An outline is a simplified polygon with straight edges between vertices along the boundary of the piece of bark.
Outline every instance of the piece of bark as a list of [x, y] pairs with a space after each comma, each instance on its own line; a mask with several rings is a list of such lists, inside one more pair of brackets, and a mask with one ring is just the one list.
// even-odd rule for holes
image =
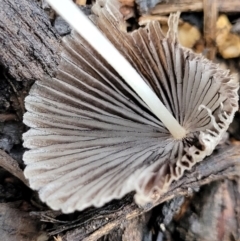
[[0, 50], [0, 61], [4, 68], [8, 70], [9, 75], [18, 81], [23, 80], [38, 80], [42, 78], [44, 74], [51, 76], [53, 76], [60, 60], [60, 39], [54, 28], [52, 28], [47, 16], [41, 8], [37, 5], [35, 1], [27, 0], [18, 1], [16, 0], [0, 0]]
[[[170, 0], [166, 3], [161, 3], [157, 5], [154, 8], [147, 10], [151, 12], [149, 13], [156, 14], [167, 14], [178, 11], [185, 12], [197, 11], [202, 11], [203, 9], [203, 0], [177, 0], [179, 1], [174, 0]], [[224, 0], [218, 0], [217, 7], [218, 11], [228, 13], [235, 12], [239, 11], [240, 7], [240, 1], [238, 0], [232, 0], [230, 5], [228, 1]], [[213, 1], [208, 1], [211, 2]]]
[[[240, 150], [238, 146], [232, 145], [219, 148], [217, 151], [200, 163], [198, 164], [188, 172], [186, 172], [182, 178], [172, 184], [168, 192], [163, 196], [153, 205], [148, 205], [142, 208], [138, 207], [133, 200], [133, 194], [130, 194], [121, 200], [112, 202], [101, 208], [97, 209], [91, 208], [79, 213], [77, 218], [70, 222], [65, 221], [63, 225], [60, 220], [58, 226], [57, 224], [53, 230], [49, 231], [49, 235], [56, 235], [59, 233], [66, 232], [62, 237], [62, 241], [76, 241], [81, 240], [94, 241], [107, 234], [118, 227], [123, 223], [128, 221], [150, 210], [154, 207], [177, 196], [190, 196], [203, 185], [212, 182], [212, 181], [221, 179], [235, 177], [239, 175], [240, 167]], [[52, 218], [48, 219], [44, 213], [38, 212], [33, 215], [40, 217], [42, 221], [49, 222], [53, 222]], [[53, 221], [57, 223], [57, 218]]]

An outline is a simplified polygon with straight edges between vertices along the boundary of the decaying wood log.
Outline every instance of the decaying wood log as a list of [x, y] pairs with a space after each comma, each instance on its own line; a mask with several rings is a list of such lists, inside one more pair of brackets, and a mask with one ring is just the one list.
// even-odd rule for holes
[[41, 8], [37, 6], [34, 1], [26, 0], [18, 1], [0, 0], [0, 50], [0, 62], [12, 77], [17, 80], [38, 80], [42, 78], [44, 74], [51, 76], [53, 76], [55, 70], [60, 60], [59, 54], [60, 46], [60, 39], [54, 28], [52, 28], [47, 16]]

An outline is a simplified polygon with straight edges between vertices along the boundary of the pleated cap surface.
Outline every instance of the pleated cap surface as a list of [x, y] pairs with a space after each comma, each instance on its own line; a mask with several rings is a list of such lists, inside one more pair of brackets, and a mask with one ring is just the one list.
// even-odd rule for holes
[[226, 71], [204, 58], [180, 46], [176, 37], [178, 15], [170, 16], [168, 36], [164, 36], [158, 22], [152, 22], [147, 26], [130, 33], [126, 33], [126, 25], [119, 11], [120, 6], [117, 0], [98, 1], [93, 8], [92, 20], [105, 35], [135, 68], [181, 125], [188, 131], [187, 137], [182, 140], [175, 140], [161, 122], [152, 113], [141, 99], [103, 58], [80, 36], [74, 32], [63, 40], [62, 60], [56, 78], [46, 78], [35, 83], [25, 101], [26, 111], [23, 122], [31, 128], [23, 135], [24, 145], [27, 149], [23, 158], [26, 165], [25, 175], [29, 180], [31, 188], [39, 191], [40, 198], [52, 208], [67, 213], [83, 209], [92, 205], [99, 207], [113, 199], [120, 198], [132, 191], [136, 191], [135, 200], [141, 205], [156, 201], [168, 188], [171, 183], [181, 177], [183, 173], [212, 152], [231, 122], [237, 107], [237, 92], [238, 86]]

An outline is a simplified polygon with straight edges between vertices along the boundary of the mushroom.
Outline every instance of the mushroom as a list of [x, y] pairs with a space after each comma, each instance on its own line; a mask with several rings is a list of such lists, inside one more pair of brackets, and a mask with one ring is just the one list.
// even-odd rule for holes
[[[166, 127], [154, 111], [143, 98], [122, 76], [125, 76], [129, 69], [125, 69], [125, 73], [119, 74], [90, 44], [74, 31], [63, 39], [62, 59], [56, 78], [45, 78], [35, 83], [25, 101], [27, 111], [24, 116], [24, 123], [31, 129], [23, 135], [24, 146], [30, 150], [26, 151], [23, 157], [26, 167], [24, 173], [33, 189], [38, 190], [40, 198], [53, 209], [68, 213], [86, 208], [92, 205], [99, 207], [112, 200], [120, 198], [132, 191], [136, 191], [135, 200], [138, 205], [154, 204], [168, 189], [170, 184], [181, 177], [183, 173], [212, 153], [230, 124], [238, 107], [238, 83], [224, 70], [208, 60], [179, 45], [177, 38], [178, 13], [169, 17], [169, 31], [166, 37], [162, 32], [158, 22], [151, 22], [144, 28], [140, 28], [131, 33], [127, 33], [126, 25], [121, 14], [118, 0], [102, 0], [95, 3], [91, 19], [94, 23], [136, 70], [140, 75], [146, 85], [164, 105], [167, 111], [160, 115], [177, 120], [177, 126], [173, 123]], [[178, 127], [184, 129], [182, 138], [173, 135]]]

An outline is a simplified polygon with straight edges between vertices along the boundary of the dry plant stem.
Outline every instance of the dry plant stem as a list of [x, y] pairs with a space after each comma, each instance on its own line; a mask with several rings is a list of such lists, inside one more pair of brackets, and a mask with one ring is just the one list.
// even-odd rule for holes
[[206, 57], [211, 60], [212, 60], [215, 58], [216, 50], [215, 37], [216, 39], [216, 25], [218, 12], [217, 7], [217, 0], [207, 1], [209, 0], [204, 0], [203, 2], [204, 22], [204, 35], [206, 46], [207, 52]]
[[[151, 10], [149, 11], [153, 14], [167, 14], [178, 11], [184, 12], [193, 11], [202, 11], [203, 9], [203, 0], [177, 0], [179, 1], [174, 0], [170, 0], [165, 4], [161, 4], [161, 3], [157, 5]], [[236, 12], [238, 8], [239, 10], [240, 8], [240, 1], [238, 0], [232, 0], [230, 4], [229, 1], [223, 0], [218, 0], [217, 4], [217, 8], [219, 12], [225, 12], [227, 13], [232, 12]], [[210, 2], [212, 5], [212, 1], [208, 1], [210, 5]]]
[[186, 131], [177, 121], [163, 104], [152, 90], [143, 80], [134, 68], [130, 64], [118, 51], [112, 44], [109, 40], [105, 38], [102, 34], [86, 16], [76, 7], [74, 3], [68, 0], [64, 0], [60, 1], [56, 0], [47, 0], [50, 5], [85, 39], [92, 45], [121, 76], [133, 89], [142, 99], [149, 107], [153, 113], [157, 116], [171, 133], [175, 139], [183, 139], [186, 135]]
[[23, 171], [20, 169], [18, 164], [16, 160], [15, 160], [6, 153], [4, 151], [0, 150], [0, 167], [4, 168], [6, 170], [19, 179], [27, 186], [29, 186], [29, 185], [23, 174]]

